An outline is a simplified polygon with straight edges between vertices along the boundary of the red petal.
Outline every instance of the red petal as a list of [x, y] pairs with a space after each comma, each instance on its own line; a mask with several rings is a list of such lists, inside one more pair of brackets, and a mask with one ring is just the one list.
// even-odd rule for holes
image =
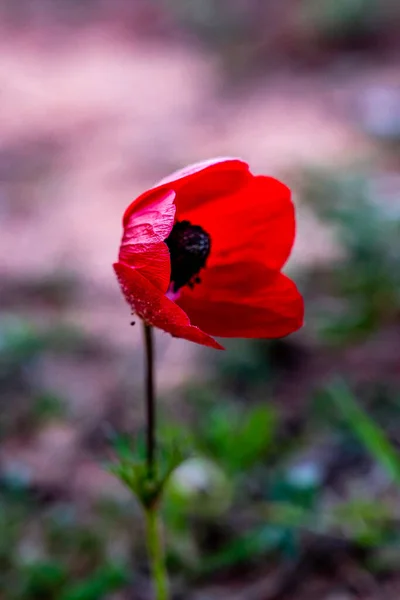
[[119, 260], [123, 263], [128, 265], [138, 270], [142, 276], [149, 280], [160, 292], [166, 293], [170, 284], [171, 263], [169, 250], [165, 243], [161, 242], [151, 246], [149, 249], [140, 250], [129, 246], [121, 246], [119, 256]]
[[253, 280], [252, 276], [260, 276], [252, 265], [237, 265], [238, 269], [247, 269], [242, 272], [241, 281], [247, 280], [250, 287], [236, 287], [232, 284], [235, 279], [233, 269], [224, 268], [210, 270], [210, 274], [206, 285], [201, 284], [192, 291], [185, 289], [178, 302], [189, 316], [192, 322], [211, 335], [225, 337], [262, 338], [274, 338], [283, 337], [299, 329], [303, 325], [304, 311], [303, 300], [293, 281], [283, 274], [279, 273], [274, 275], [270, 272], [266, 272], [266, 279]]
[[268, 269], [280, 270], [288, 258], [295, 238], [295, 216], [289, 188], [274, 178], [262, 176], [253, 176], [245, 187], [241, 187], [235, 194], [218, 198], [211, 204], [188, 211], [182, 211], [180, 197], [176, 199], [178, 220], [186, 219], [195, 224], [201, 225], [211, 236], [212, 247], [208, 266], [221, 265], [246, 261], [250, 263], [255, 261], [263, 262]]
[[239, 169], [249, 170], [248, 164], [244, 161], [240, 159], [232, 157], [218, 157], [201, 161], [189, 165], [174, 172], [161, 180], [156, 187], [166, 184], [166, 183], [177, 182], [184, 183], [180, 180], [187, 179], [198, 173], [211, 170], [216, 167], [219, 172], [223, 171], [227, 169], [231, 171]]
[[181, 170], [177, 171], [160, 181], [151, 189], [145, 192], [130, 205], [125, 212], [123, 220], [125, 224], [133, 211], [137, 210], [142, 204], [147, 202], [148, 196], [157, 191], [173, 190], [178, 193], [181, 210], [188, 210], [200, 205], [204, 205], [204, 202], [224, 195], [233, 193], [245, 184], [251, 176], [248, 164], [239, 159], [231, 158], [217, 158], [190, 165]]
[[123, 293], [128, 303], [134, 312], [148, 324], [161, 329], [177, 337], [186, 339], [200, 344], [218, 349], [223, 348], [211, 337], [196, 327], [191, 325], [188, 317], [183, 310], [163, 294], [134, 268], [122, 263], [115, 263], [113, 266]]
[[237, 159], [216, 159], [192, 165], [170, 176], [163, 181], [169, 185], [177, 192], [176, 204], [181, 213], [198, 208], [202, 210], [212, 209], [211, 202], [217, 201], [222, 197], [232, 195], [246, 185], [249, 180], [253, 177], [249, 170], [248, 164]]
[[170, 279], [170, 257], [168, 249], [164, 242], [168, 236], [173, 226], [175, 215], [175, 193], [170, 190], [158, 190], [148, 195], [131, 213], [124, 226], [124, 231], [119, 254], [119, 261], [140, 269], [140, 273], [161, 291], [166, 292], [168, 288]]
[[130, 211], [124, 220], [124, 232], [122, 241], [122, 245], [138, 245], [144, 247], [163, 241], [167, 238], [173, 226], [176, 208], [174, 203], [176, 194], [172, 189], [155, 189], [147, 192], [133, 202], [130, 206]]

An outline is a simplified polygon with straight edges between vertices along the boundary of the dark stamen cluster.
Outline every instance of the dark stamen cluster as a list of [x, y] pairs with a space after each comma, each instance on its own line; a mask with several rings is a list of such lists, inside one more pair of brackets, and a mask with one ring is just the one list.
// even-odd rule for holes
[[174, 293], [185, 285], [192, 285], [201, 281], [197, 276], [201, 269], [204, 268], [211, 249], [211, 240], [209, 234], [197, 225], [193, 225], [188, 221], [176, 222], [169, 236], [165, 241], [169, 249], [171, 258], [171, 281]]

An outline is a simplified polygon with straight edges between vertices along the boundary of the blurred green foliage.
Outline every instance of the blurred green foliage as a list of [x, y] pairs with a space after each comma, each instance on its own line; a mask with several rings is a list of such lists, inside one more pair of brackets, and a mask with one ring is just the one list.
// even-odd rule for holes
[[358, 337], [367, 335], [396, 319], [400, 311], [400, 215], [393, 211], [393, 206], [379, 196], [373, 177], [357, 171], [332, 172], [326, 171], [310, 171], [304, 175], [302, 185], [302, 197], [325, 222], [333, 226], [343, 251], [343, 258], [330, 267], [311, 270], [306, 276], [305, 294], [311, 298], [307, 304], [310, 318], [320, 328], [319, 332], [327, 342], [344, 343]]
[[268, 450], [274, 442], [276, 415], [268, 406], [259, 406], [247, 409], [243, 406], [239, 407], [234, 404], [221, 406], [217, 404], [207, 413], [207, 417], [203, 414], [198, 425], [197, 436], [199, 449], [204, 455], [208, 455], [222, 465], [229, 473], [236, 474], [242, 472], [247, 472], [261, 461], [263, 457], [268, 455]]
[[93, 600], [107, 597], [109, 593], [125, 586], [130, 578], [128, 566], [108, 555], [101, 510], [91, 518], [91, 523], [84, 524], [71, 505], [61, 505], [53, 510], [45, 510], [32, 498], [28, 489], [8, 487], [4, 481], [0, 498], [0, 524], [2, 533], [0, 545], [0, 591], [5, 592], [7, 600]]
[[362, 38], [379, 32], [385, 23], [387, 15], [387, 11], [390, 7], [390, 3], [381, 2], [378, 0], [307, 0], [303, 4], [303, 17], [311, 22], [317, 33], [324, 39], [330, 41], [357, 43]]
[[83, 351], [85, 344], [80, 333], [69, 328], [59, 327], [43, 329], [37, 328], [30, 323], [21, 319], [4, 316], [0, 321], [0, 387], [2, 391], [0, 398], [0, 438], [5, 435], [9, 436], [22, 430], [31, 430], [49, 420], [66, 417], [66, 409], [63, 396], [56, 391], [42, 388], [36, 377], [36, 370], [45, 355], [63, 356], [70, 354], [77, 354]]
[[[230, 80], [235, 83], [258, 73], [263, 73], [272, 65], [279, 67], [285, 57], [289, 56], [296, 62], [306, 63], [325, 62], [341, 60], [345, 63], [349, 61], [348, 53], [361, 50], [368, 52], [390, 44], [391, 36], [395, 40], [400, 10], [397, 0], [307, 0], [274, 2], [251, 0], [157, 0], [157, 4], [168, 12], [182, 28], [193, 35], [216, 54], [221, 64], [221, 78]], [[338, 56], [337, 50], [345, 54]]]

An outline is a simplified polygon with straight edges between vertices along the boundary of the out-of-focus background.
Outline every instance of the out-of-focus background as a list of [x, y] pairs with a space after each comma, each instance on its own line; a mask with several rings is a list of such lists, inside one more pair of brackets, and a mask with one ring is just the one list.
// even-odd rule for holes
[[103, 468], [125, 434], [139, 435], [143, 425], [140, 327], [129, 327], [129, 310], [122, 299], [110, 266], [117, 253], [122, 211], [132, 198], [163, 175], [190, 162], [218, 155], [238, 155], [250, 162], [253, 171], [281, 177], [291, 185], [298, 208], [298, 237], [289, 268], [305, 296], [307, 313], [305, 329], [283, 341], [231, 341], [222, 354], [162, 335], [157, 336], [160, 407], [163, 439], [186, 438], [196, 457], [183, 465], [172, 480], [165, 505], [168, 562], [176, 600], [397, 600], [400, 596], [400, 42], [400, 3], [394, 0], [3, 0], [0, 5], [0, 569], [1, 600], [150, 600], [151, 594], [140, 510], [123, 486]]

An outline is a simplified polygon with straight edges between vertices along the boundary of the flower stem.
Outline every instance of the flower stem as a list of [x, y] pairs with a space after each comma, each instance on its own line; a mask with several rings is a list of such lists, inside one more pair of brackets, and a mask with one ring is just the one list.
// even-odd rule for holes
[[165, 565], [164, 549], [162, 540], [161, 523], [159, 518], [157, 505], [153, 505], [145, 509], [146, 521], [146, 532], [147, 544], [151, 567], [152, 578], [155, 594], [155, 600], [168, 600], [169, 596], [168, 589], [168, 577]]
[[156, 425], [155, 395], [154, 374], [154, 348], [152, 327], [144, 323], [144, 334], [146, 353], [146, 427], [146, 455], [148, 474], [149, 478], [153, 478], [155, 475], [154, 469], [155, 465], [156, 439], [155, 433]]
[[[165, 560], [158, 500], [143, 501], [146, 523], [146, 536], [152, 579], [155, 595], [155, 600], [168, 600], [169, 596], [168, 589], [168, 577], [165, 565]], [[146, 449], [147, 481], [152, 488], [158, 482], [156, 447], [156, 413], [154, 371], [154, 344], [152, 327], [144, 323], [144, 336], [146, 352]]]

